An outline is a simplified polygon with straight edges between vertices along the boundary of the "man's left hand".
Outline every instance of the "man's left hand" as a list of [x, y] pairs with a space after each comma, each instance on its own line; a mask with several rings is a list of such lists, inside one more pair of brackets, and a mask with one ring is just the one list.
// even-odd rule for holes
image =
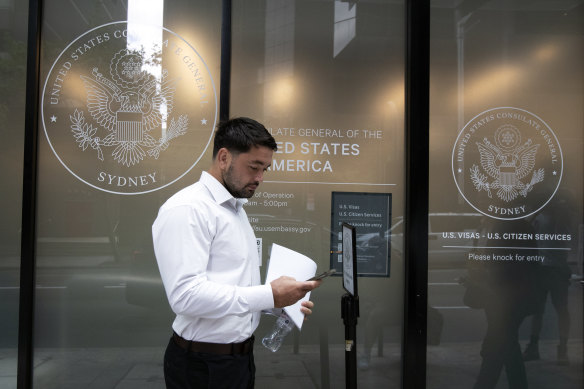
[[307, 320], [308, 316], [312, 314], [312, 308], [314, 307], [314, 303], [311, 301], [304, 301], [300, 304], [302, 305], [300, 309], [303, 314], [304, 312], [305, 317], [304, 320]]

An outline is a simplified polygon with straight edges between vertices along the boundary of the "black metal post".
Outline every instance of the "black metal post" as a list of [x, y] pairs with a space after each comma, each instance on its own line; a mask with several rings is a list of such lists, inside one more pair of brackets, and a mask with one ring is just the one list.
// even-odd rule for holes
[[37, 157], [39, 97], [40, 51], [40, 38], [42, 14], [41, 0], [29, 0], [27, 59], [26, 98], [23, 175], [21, 251], [19, 315], [17, 389], [32, 389], [33, 367], [33, 350], [35, 279], [36, 261], [35, 254], [36, 232]]
[[219, 103], [219, 118], [221, 121], [229, 119], [230, 95], [231, 63], [232, 31], [232, 21], [231, 17], [232, 11], [232, 0], [222, 0], [222, 17], [221, 40], [220, 90]]
[[356, 333], [357, 319], [359, 315], [359, 309], [358, 298], [348, 293], [347, 293], [342, 296], [341, 305], [341, 314], [345, 327], [345, 366], [346, 388], [349, 389], [357, 389], [357, 361], [356, 338]]
[[426, 387], [426, 349], [427, 327], [428, 234], [429, 160], [429, 90], [430, 28], [430, 0], [408, 0], [406, 7], [406, 50], [405, 111], [406, 133], [406, 197], [404, 246], [405, 254], [405, 298], [403, 366], [403, 388], [421, 389]]

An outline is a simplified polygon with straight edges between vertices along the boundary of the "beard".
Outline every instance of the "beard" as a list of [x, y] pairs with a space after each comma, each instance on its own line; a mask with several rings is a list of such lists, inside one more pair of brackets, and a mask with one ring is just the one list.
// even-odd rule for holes
[[255, 189], [248, 188], [248, 185], [253, 185], [258, 186], [260, 182], [256, 182], [248, 184], [241, 184], [235, 177], [233, 173], [233, 166], [232, 164], [224, 174], [223, 172], [223, 180], [224, 186], [231, 195], [235, 198], [250, 198], [255, 194]]

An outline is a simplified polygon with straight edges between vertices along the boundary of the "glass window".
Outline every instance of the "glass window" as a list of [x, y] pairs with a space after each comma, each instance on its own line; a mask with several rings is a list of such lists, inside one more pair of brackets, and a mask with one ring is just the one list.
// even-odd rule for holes
[[23, 155], [26, 87], [27, 19], [27, 2], [9, 1], [1, 1], [0, 6], [0, 133], [2, 137], [0, 144], [0, 179], [2, 186], [0, 193], [0, 212], [2, 219], [0, 226], [0, 298], [1, 304], [0, 358], [3, 373], [0, 377], [0, 386], [4, 388], [16, 388], [19, 299], [20, 255]]
[[434, 1], [431, 14], [430, 171], [429, 304], [434, 313], [428, 317], [428, 334], [440, 334], [440, 341], [428, 347], [427, 388], [473, 387], [508, 387], [577, 388], [582, 386], [582, 286], [583, 208], [582, 159], [584, 87], [583, 2], [523, 1], [455, 2]]
[[39, 144], [37, 284], [35, 330], [35, 362], [34, 386], [41, 388], [88, 387], [109, 388], [142, 385], [164, 386], [162, 364], [164, 351], [172, 332], [171, 325], [174, 315], [170, 312], [152, 249], [151, 227], [161, 204], [177, 190], [196, 181], [211, 158], [208, 146], [216, 123], [220, 56], [221, 3], [172, 0], [78, 2], [47, 0], [44, 4], [42, 36], [40, 138]]
[[[403, 124], [404, 96], [404, 7], [400, 2], [372, 1], [351, 2], [339, 1], [234, 1], [233, 6], [233, 57], [230, 116], [249, 116], [263, 122], [276, 139], [279, 148], [264, 181], [245, 209], [261, 243], [264, 269], [268, 263], [271, 245], [277, 243], [313, 258], [320, 271], [339, 265], [339, 222], [353, 222], [357, 229], [360, 315], [358, 324], [357, 349], [359, 366], [358, 383], [363, 386], [398, 387], [401, 370], [401, 349], [403, 290], [402, 235], [393, 226], [402, 222], [404, 203], [404, 128]], [[255, 348], [258, 365], [258, 385], [275, 386], [280, 377], [301, 376], [317, 387], [340, 387], [344, 385], [344, 376], [338, 368], [344, 364], [344, 329], [340, 311], [343, 292], [341, 277], [330, 277], [310, 295], [316, 306], [310, 320], [275, 355], [261, 347]], [[255, 335], [261, 337], [268, 331], [274, 320], [265, 316]]]

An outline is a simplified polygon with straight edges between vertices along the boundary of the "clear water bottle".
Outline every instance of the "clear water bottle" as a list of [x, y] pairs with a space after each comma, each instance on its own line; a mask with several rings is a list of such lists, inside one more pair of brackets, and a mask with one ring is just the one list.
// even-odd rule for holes
[[276, 352], [281, 346], [287, 334], [290, 333], [294, 325], [293, 322], [283, 310], [278, 317], [272, 329], [262, 340], [262, 344], [268, 349], [273, 352]]

